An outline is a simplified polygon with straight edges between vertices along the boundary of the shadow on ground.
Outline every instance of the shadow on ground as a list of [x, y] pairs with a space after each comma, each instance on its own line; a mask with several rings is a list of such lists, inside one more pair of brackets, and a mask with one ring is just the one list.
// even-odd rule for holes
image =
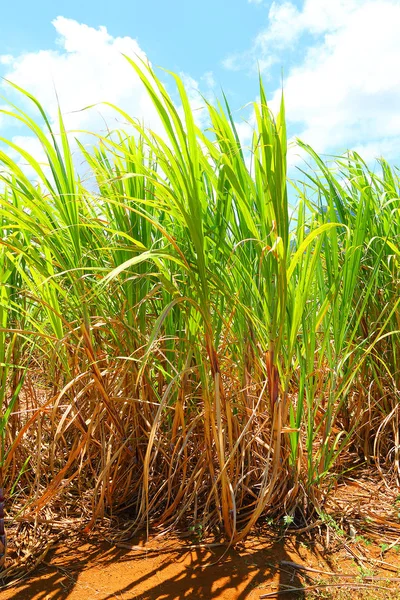
[[288, 587], [301, 589], [306, 583], [296, 570], [282, 563], [286, 561], [309, 562], [313, 554], [305, 545], [294, 538], [287, 539], [269, 538], [261, 534], [248, 540], [239, 548], [229, 549], [220, 561], [225, 548], [191, 548], [190, 543], [179, 540], [154, 540], [145, 546], [149, 550], [133, 550], [117, 548], [104, 542], [77, 542], [58, 547], [47, 560], [27, 579], [15, 584], [12, 588], [0, 592], [0, 600], [110, 600], [114, 599], [167, 600], [195, 599], [210, 600], [234, 600], [257, 599], [263, 594], [280, 590], [279, 598], [304, 598], [304, 592], [281, 594]]

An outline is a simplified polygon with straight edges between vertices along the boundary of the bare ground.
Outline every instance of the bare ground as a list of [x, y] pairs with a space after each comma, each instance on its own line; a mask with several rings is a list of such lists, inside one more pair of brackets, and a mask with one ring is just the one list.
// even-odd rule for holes
[[51, 526], [21, 522], [9, 530], [8, 579], [0, 580], [0, 600], [168, 600], [194, 599], [209, 600], [253, 600], [261, 598], [358, 600], [365, 599], [400, 599], [400, 506], [399, 488], [395, 485], [391, 491], [378, 479], [359, 476], [331, 490], [333, 497], [325, 521], [313, 522], [312, 527], [295, 534], [281, 523], [281, 527], [271, 527], [265, 522], [241, 545], [229, 549], [218, 543], [206, 544], [199, 535], [152, 535], [148, 542], [145, 535], [123, 541], [122, 529], [115, 529], [115, 522], [110, 521], [98, 526], [94, 532], [86, 533], [79, 518], [74, 525], [72, 519], [58, 530]]
[[400, 598], [400, 550], [397, 546], [386, 552], [376, 543], [366, 546], [361, 543], [345, 541], [333, 544], [332, 551], [327, 551], [323, 544], [308, 535], [283, 537], [261, 531], [247, 539], [241, 547], [227, 550], [220, 546], [208, 548], [176, 537], [157, 538], [145, 543], [137, 539], [134, 544], [124, 543], [113, 545], [94, 536], [78, 536], [73, 541], [59, 543], [32, 574], [0, 592], [0, 600], [109, 600], [113, 599], [168, 600], [189, 599], [220, 600], [253, 600], [265, 597], [290, 598]]

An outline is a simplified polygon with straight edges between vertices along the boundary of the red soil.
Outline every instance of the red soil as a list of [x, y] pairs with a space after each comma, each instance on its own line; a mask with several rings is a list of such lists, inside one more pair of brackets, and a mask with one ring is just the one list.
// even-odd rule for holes
[[[194, 599], [213, 600], [255, 600], [266, 594], [280, 590], [279, 599], [304, 598], [400, 598], [400, 584], [396, 580], [396, 569], [400, 567], [400, 557], [396, 552], [384, 557], [384, 562], [394, 564], [393, 569], [374, 561], [373, 580], [364, 578], [363, 585], [387, 586], [385, 579], [393, 578], [389, 592], [367, 588], [357, 591], [353, 585], [360, 587], [360, 579], [343, 577], [344, 572], [360, 576], [360, 566], [351, 554], [360, 555], [360, 549], [355, 543], [353, 549], [346, 543], [333, 554], [323, 553], [323, 545], [310, 539], [291, 536], [284, 540], [261, 533], [248, 539], [241, 547], [228, 550], [223, 560], [216, 562], [224, 552], [224, 548], [191, 547], [191, 542], [171, 537], [154, 540], [144, 545], [140, 543], [132, 547], [117, 547], [93, 538], [88, 541], [77, 540], [60, 544], [46, 559], [29, 578], [16, 583], [11, 587], [0, 592], [0, 600], [109, 600], [113, 599], [168, 600]], [[316, 587], [308, 592], [282, 593], [287, 587], [297, 588], [332, 583], [341, 587]], [[288, 560], [318, 571], [301, 571], [288, 564]], [[320, 571], [339, 573], [339, 577], [333, 579]], [[381, 553], [375, 545], [375, 557]], [[366, 562], [365, 569], [372, 566]]]

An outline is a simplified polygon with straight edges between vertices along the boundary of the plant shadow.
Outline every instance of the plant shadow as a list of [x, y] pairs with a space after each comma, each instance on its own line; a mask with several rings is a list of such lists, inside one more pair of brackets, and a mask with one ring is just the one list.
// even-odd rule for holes
[[[287, 563], [293, 562], [304, 563], [316, 558], [316, 553], [295, 536], [283, 537], [259, 535], [250, 538], [238, 548], [213, 547], [209, 548], [175, 539], [158, 541], [154, 540], [141, 547], [143, 540], [136, 540], [132, 547], [119, 548], [103, 541], [77, 541], [65, 548], [59, 546], [40, 567], [28, 579], [18, 582], [10, 588], [0, 592], [0, 600], [89, 600], [93, 598], [100, 600], [128, 599], [151, 600], [179, 600], [190, 598], [209, 600], [225, 599], [232, 600], [258, 599], [261, 595], [279, 591], [279, 599], [306, 598], [302, 590], [308, 579]], [[298, 592], [283, 593], [287, 588], [298, 588]]]

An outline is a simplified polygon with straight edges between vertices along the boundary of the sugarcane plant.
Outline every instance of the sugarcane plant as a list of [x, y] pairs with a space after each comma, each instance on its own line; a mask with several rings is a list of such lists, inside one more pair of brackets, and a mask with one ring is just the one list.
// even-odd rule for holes
[[[38, 101], [26, 91], [13, 87], [37, 112], [37, 119], [13, 105], [2, 111], [4, 117], [18, 120], [42, 144], [46, 165], [10, 140], [3, 139], [0, 153], [3, 186], [0, 196], [2, 279], [0, 314], [2, 465], [20, 474], [16, 491], [35, 489], [28, 508], [36, 513], [72, 488], [91, 502], [90, 528], [106, 512], [124, 508], [134, 515], [131, 530], [152, 526], [170, 528], [189, 521], [194, 531], [216, 531], [233, 543], [241, 540], [264, 515], [278, 519], [285, 515], [303, 522], [319, 513], [328, 488], [350, 465], [368, 462], [384, 476], [399, 472], [398, 420], [400, 315], [399, 310], [399, 176], [384, 160], [376, 174], [354, 152], [338, 159], [331, 169], [311, 148], [299, 142], [313, 163], [292, 186], [291, 202], [288, 197], [286, 122], [283, 97], [276, 117], [271, 113], [261, 79], [254, 111], [254, 131], [249, 147], [242, 146], [229, 104], [204, 102], [208, 125], [200, 129], [182, 80], [173, 74], [178, 99], [176, 103], [149, 65], [128, 59], [155, 106], [160, 124], [155, 133], [117, 106], [112, 107], [125, 123], [124, 128], [76, 142], [66, 131], [61, 111], [53, 124]], [[22, 388], [33, 410], [16, 409]], [[29, 454], [36, 476], [21, 471]], [[45, 396], [34, 400], [32, 377]], [[76, 165], [80, 161], [91, 176], [82, 179]], [[30, 175], [12, 155], [18, 154], [30, 168]]]

